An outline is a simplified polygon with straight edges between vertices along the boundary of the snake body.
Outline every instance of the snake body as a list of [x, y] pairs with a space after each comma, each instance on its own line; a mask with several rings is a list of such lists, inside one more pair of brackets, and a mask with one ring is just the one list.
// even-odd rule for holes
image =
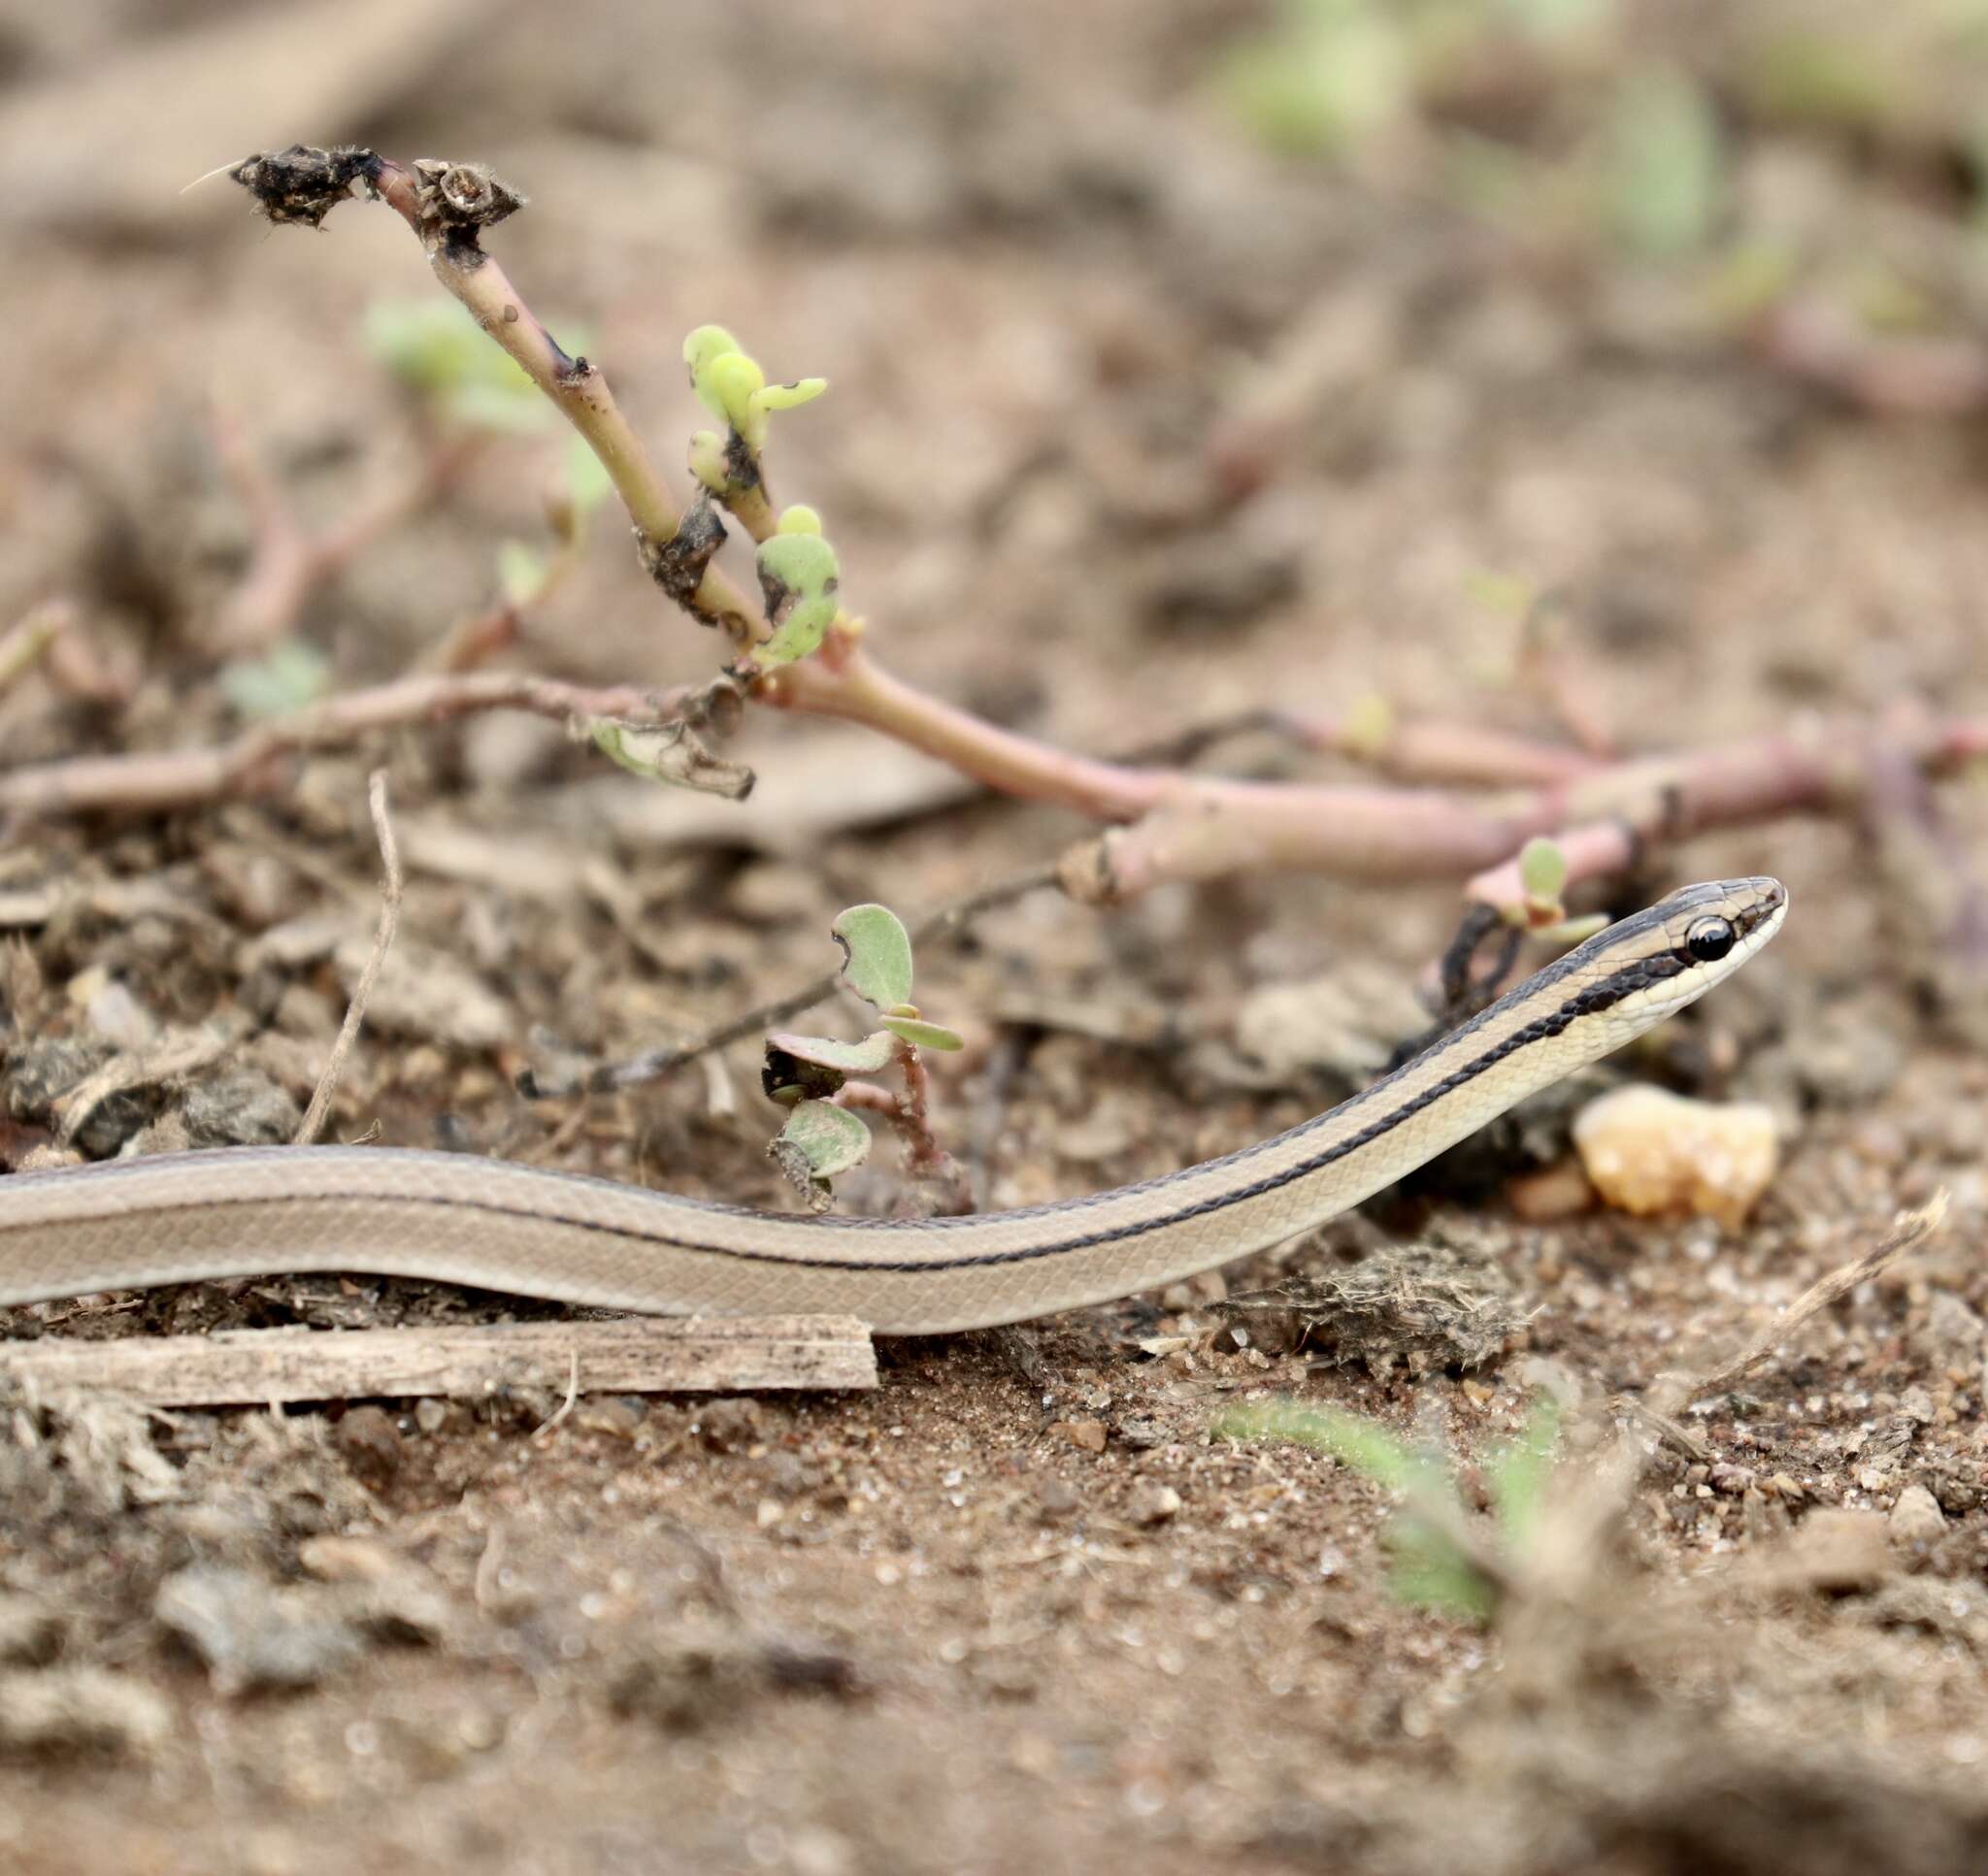
[[360, 1147], [234, 1148], [124, 1160], [0, 1179], [0, 1304], [195, 1280], [341, 1269], [433, 1279], [545, 1299], [659, 1313], [834, 1312], [860, 1317], [885, 1333], [925, 1333], [1003, 1324], [1154, 1288], [1289, 1238], [1360, 1202], [1535, 1092], [1619, 1047], [1718, 983], [1773, 937], [1786, 911], [1779, 882], [1756, 877], [1694, 885], [1600, 932], [1372, 1087], [1278, 1136], [1173, 1174], [1074, 1201], [976, 1216], [911, 1221], [782, 1215], [688, 1200], [604, 1180], [445, 1153]]

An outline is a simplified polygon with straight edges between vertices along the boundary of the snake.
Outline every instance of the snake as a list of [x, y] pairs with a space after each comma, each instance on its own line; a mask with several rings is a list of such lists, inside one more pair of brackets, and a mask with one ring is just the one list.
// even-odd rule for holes
[[1294, 1238], [1377, 1193], [1527, 1098], [1626, 1044], [1720, 983], [1773, 938], [1786, 914], [1787, 892], [1775, 878], [1757, 876], [1693, 884], [1603, 929], [1350, 1098], [1284, 1133], [1200, 1165], [1087, 1197], [987, 1213], [913, 1219], [771, 1212], [680, 1197], [601, 1178], [447, 1152], [368, 1146], [237, 1146], [120, 1159], [0, 1177], [0, 1305], [193, 1281], [340, 1271], [434, 1280], [573, 1304], [675, 1315], [832, 1314], [859, 1318], [880, 1333], [927, 1333], [998, 1326], [1148, 1292]]

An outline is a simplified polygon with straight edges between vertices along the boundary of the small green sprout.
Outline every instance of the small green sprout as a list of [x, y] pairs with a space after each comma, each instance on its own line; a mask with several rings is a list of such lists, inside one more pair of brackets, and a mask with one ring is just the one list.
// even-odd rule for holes
[[[785, 383], [769, 383], [762, 366], [740, 347], [728, 329], [710, 323], [695, 329], [685, 338], [682, 353], [696, 395], [712, 414], [723, 422], [755, 453], [765, 445], [772, 411], [793, 409], [819, 396], [828, 387], [825, 378], [808, 378]], [[712, 482], [707, 472], [711, 466], [709, 447], [693, 444], [693, 470], [715, 492], [722, 492], [724, 482]]]
[[832, 924], [831, 932], [844, 953], [843, 978], [858, 996], [881, 1010], [908, 1004], [913, 985], [912, 954], [909, 933], [895, 914], [882, 905], [867, 904], [845, 909]]
[[[773, 636], [754, 649], [753, 659], [763, 669], [779, 668], [817, 650], [839, 612], [840, 568], [834, 548], [819, 532], [819, 519], [812, 510], [799, 509], [804, 525], [789, 525], [797, 510], [789, 508], [782, 515], [777, 532], [759, 546], [756, 565]], [[811, 532], [804, 521], [814, 523]]]
[[1540, 598], [1540, 590], [1536, 583], [1524, 576], [1490, 569], [1479, 569], [1466, 576], [1463, 584], [1468, 597], [1493, 613], [1515, 622], [1521, 622], [1533, 611]]
[[872, 1141], [870, 1131], [857, 1115], [823, 1099], [808, 1099], [795, 1104], [783, 1129], [769, 1147], [769, 1152], [790, 1182], [809, 1199], [812, 1209], [825, 1209], [832, 1178], [854, 1168], [867, 1159]]
[[1605, 928], [1608, 921], [1605, 914], [1590, 914], [1575, 918], [1568, 916], [1563, 899], [1570, 869], [1563, 848], [1549, 837], [1533, 837], [1520, 851], [1518, 868], [1523, 897], [1519, 904], [1506, 908], [1505, 918], [1547, 944], [1573, 946]]
[[690, 471], [699, 483], [713, 495], [723, 499], [731, 491], [731, 479], [724, 440], [716, 431], [699, 430], [692, 434], [688, 458]]
[[1246, 129], [1271, 148], [1293, 154], [1336, 155], [1357, 148], [1367, 137], [1402, 117], [1412, 103], [1414, 80], [1412, 36], [1409, 25], [1386, 0], [1286, 0], [1276, 25], [1236, 45], [1222, 66], [1219, 86], [1228, 109]]
[[234, 709], [245, 718], [263, 720], [287, 715], [313, 703], [329, 688], [332, 667], [325, 655], [304, 640], [292, 637], [280, 641], [259, 658], [236, 661], [223, 668], [218, 676], [223, 695]]
[[613, 491], [613, 484], [607, 469], [584, 439], [575, 436], [568, 440], [564, 461], [565, 477], [564, 496], [576, 516], [583, 518], [599, 508]]
[[1341, 726], [1340, 741], [1347, 754], [1364, 761], [1376, 761], [1384, 754], [1395, 733], [1396, 723], [1394, 708], [1384, 696], [1371, 692], [1356, 698], [1347, 710]]
[[545, 518], [560, 548], [550, 557], [513, 538], [500, 543], [497, 555], [498, 583], [508, 606], [519, 612], [544, 601], [571, 571], [584, 538], [587, 519], [613, 490], [608, 473], [581, 438], [571, 439], [563, 456], [560, 473], [544, 490]]
[[[1469, 1538], [1471, 1520], [1458, 1488], [1453, 1456], [1417, 1450], [1373, 1420], [1332, 1409], [1275, 1401], [1235, 1406], [1217, 1417], [1210, 1430], [1217, 1438], [1287, 1441], [1324, 1452], [1405, 1499], [1386, 1536], [1392, 1560], [1390, 1587], [1399, 1599], [1482, 1623], [1495, 1614], [1499, 1590]], [[1501, 1551], [1520, 1564], [1539, 1529], [1559, 1431], [1559, 1409], [1543, 1395], [1537, 1399], [1520, 1433], [1493, 1449], [1481, 1466], [1493, 1500]]]
[[526, 544], [514, 539], [507, 539], [499, 544], [497, 559], [498, 579], [507, 604], [517, 610], [527, 608], [541, 596], [547, 582], [550, 568], [545, 556]]
[[[831, 1178], [864, 1162], [871, 1144], [870, 1131], [849, 1108], [862, 1105], [883, 1111], [902, 1132], [913, 1168], [931, 1170], [959, 1185], [957, 1168], [930, 1133], [927, 1079], [919, 1049], [958, 1050], [964, 1044], [956, 1032], [925, 1019], [909, 1000], [913, 981], [911, 940], [901, 921], [887, 907], [872, 904], [846, 908], [830, 928], [844, 954], [844, 985], [879, 1011], [880, 1027], [857, 1042], [786, 1032], [772, 1033], [766, 1039], [761, 1086], [770, 1100], [790, 1109], [788, 1121], [769, 1150], [812, 1209], [825, 1209], [832, 1198]], [[896, 1094], [865, 1078], [896, 1069], [904, 1090]]]
[[1607, 213], [1616, 236], [1630, 248], [1654, 259], [1672, 258], [1703, 247], [1714, 229], [1725, 186], [1723, 151], [1716, 113], [1701, 83], [1680, 68], [1659, 64], [1640, 65], [1624, 77], [1609, 111], [1609, 160], [1606, 167]]
[[364, 341], [375, 358], [405, 386], [447, 418], [465, 426], [504, 434], [538, 434], [549, 425], [554, 413], [527, 374], [504, 350], [491, 345], [472, 316], [454, 301], [417, 300], [376, 300], [364, 314]]
[[1519, 872], [1529, 915], [1539, 915], [1536, 922], [1549, 922], [1565, 916], [1561, 899], [1569, 870], [1564, 853], [1557, 842], [1546, 837], [1534, 837], [1525, 843], [1519, 857]]

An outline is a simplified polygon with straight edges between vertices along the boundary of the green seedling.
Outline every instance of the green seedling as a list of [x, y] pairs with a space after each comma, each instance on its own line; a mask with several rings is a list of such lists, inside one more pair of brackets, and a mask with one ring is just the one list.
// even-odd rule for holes
[[[1400, 1600], [1481, 1623], [1496, 1612], [1499, 1588], [1471, 1538], [1473, 1520], [1460, 1493], [1453, 1455], [1418, 1450], [1374, 1420], [1327, 1408], [1275, 1401], [1231, 1407], [1212, 1423], [1213, 1435], [1240, 1441], [1283, 1441], [1325, 1453], [1401, 1498], [1402, 1505], [1385, 1537], [1391, 1556], [1390, 1589]], [[1499, 1550], [1515, 1563], [1521, 1563], [1538, 1531], [1552, 1471], [1551, 1460], [1559, 1432], [1559, 1411], [1549, 1399], [1540, 1397], [1519, 1434], [1490, 1451], [1481, 1467], [1492, 1500]]]
[[1275, 25], [1237, 44], [1223, 63], [1218, 80], [1223, 100], [1240, 124], [1272, 148], [1299, 155], [1339, 155], [1356, 148], [1370, 135], [1401, 117], [1413, 102], [1414, 71], [1409, 22], [1384, 0], [1287, 0]]
[[592, 513], [612, 491], [612, 482], [595, 454], [577, 437], [564, 450], [559, 471], [544, 492], [545, 519], [558, 546], [550, 556], [516, 539], [505, 539], [497, 549], [497, 578], [507, 606], [519, 612], [544, 602], [574, 568]]
[[778, 531], [759, 546], [756, 562], [767, 616], [773, 628], [771, 637], [753, 649], [753, 661], [762, 669], [774, 669], [817, 650], [839, 613], [840, 568], [834, 548], [819, 531], [819, 518], [812, 509], [794, 508], [781, 513]]
[[490, 344], [474, 319], [458, 303], [425, 300], [377, 300], [365, 311], [363, 334], [368, 350], [401, 384], [442, 417], [467, 428], [510, 435], [542, 433], [554, 419], [554, 413], [527, 374], [505, 352]]
[[303, 640], [294, 637], [282, 639], [259, 658], [237, 661], [226, 666], [219, 674], [219, 685], [230, 706], [246, 719], [264, 720], [286, 716], [316, 701], [328, 688], [332, 675], [330, 662], [323, 653]]
[[[813, 1210], [825, 1209], [832, 1201], [832, 1179], [867, 1159], [873, 1135], [851, 1107], [869, 1107], [884, 1113], [902, 1132], [911, 1167], [958, 1183], [957, 1168], [930, 1133], [929, 1083], [919, 1050], [958, 1050], [963, 1039], [953, 1031], [924, 1018], [910, 1001], [913, 981], [911, 948], [904, 924], [887, 907], [872, 904], [846, 908], [830, 929], [844, 955], [843, 985], [878, 1011], [879, 1027], [858, 1042], [780, 1031], [767, 1037], [761, 1085], [770, 1099], [790, 1110], [786, 1123], [768, 1150]], [[868, 1078], [895, 1070], [903, 1085], [900, 1093]]]
[[1607, 926], [1606, 914], [1590, 914], [1575, 918], [1568, 916], [1563, 897], [1569, 874], [1568, 863], [1562, 847], [1549, 837], [1533, 837], [1520, 851], [1518, 866], [1523, 897], [1522, 902], [1506, 909], [1505, 917], [1545, 943], [1566, 946], [1576, 944]]
[[[682, 353], [695, 393], [710, 412], [727, 425], [755, 455], [766, 444], [771, 414], [812, 401], [827, 389], [827, 379], [818, 377], [769, 384], [763, 367], [741, 348], [729, 331], [712, 323], [695, 328], [684, 340]], [[709, 445], [702, 443], [712, 433], [702, 433], [693, 446], [693, 470], [718, 494], [729, 485], [720, 443], [715, 465], [709, 460]], [[710, 479], [714, 469], [720, 479]]]
[[1716, 115], [1702, 85], [1682, 70], [1659, 64], [1640, 67], [1625, 76], [1612, 102], [1607, 125], [1609, 157], [1605, 174], [1607, 218], [1619, 240], [1630, 249], [1654, 259], [1672, 258], [1703, 248], [1713, 231], [1724, 192], [1724, 157]]

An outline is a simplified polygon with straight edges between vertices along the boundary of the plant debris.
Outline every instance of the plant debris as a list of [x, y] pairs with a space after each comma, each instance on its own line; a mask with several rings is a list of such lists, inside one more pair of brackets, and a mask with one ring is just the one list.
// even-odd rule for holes
[[1214, 1305], [1226, 1320], [1248, 1331], [1253, 1341], [1277, 1349], [1307, 1352], [1318, 1366], [1364, 1365], [1378, 1373], [1400, 1363], [1415, 1375], [1441, 1368], [1474, 1369], [1498, 1357], [1525, 1322], [1525, 1309], [1509, 1282], [1489, 1256], [1433, 1240], [1421, 1245], [1388, 1246], [1348, 1267], [1292, 1276], [1268, 1289], [1237, 1294]]

